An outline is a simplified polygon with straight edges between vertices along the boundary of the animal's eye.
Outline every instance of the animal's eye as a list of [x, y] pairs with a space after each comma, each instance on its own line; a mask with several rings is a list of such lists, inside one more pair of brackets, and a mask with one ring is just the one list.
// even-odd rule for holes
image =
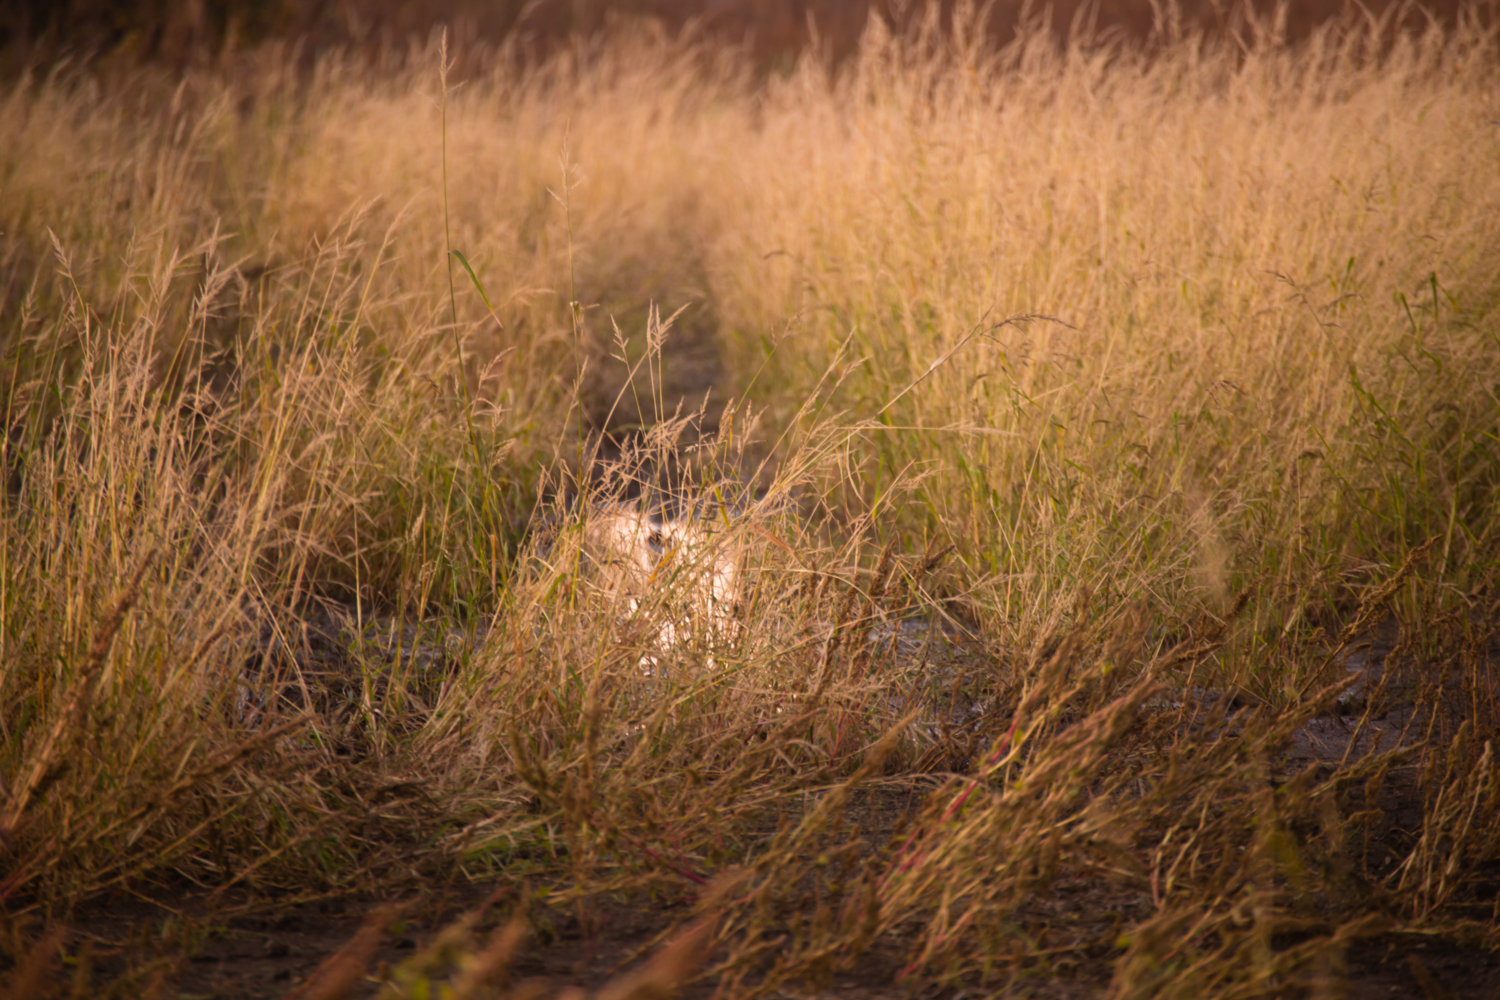
[[658, 530], [653, 530], [647, 537], [647, 544], [653, 548], [659, 549], [666, 547], [666, 538], [662, 532]]

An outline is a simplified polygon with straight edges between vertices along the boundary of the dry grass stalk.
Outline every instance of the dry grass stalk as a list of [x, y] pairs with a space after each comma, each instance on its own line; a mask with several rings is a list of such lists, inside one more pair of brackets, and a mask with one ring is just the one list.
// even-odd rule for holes
[[289, 996], [288, 1000], [341, 1000], [350, 995], [363, 980], [380, 941], [400, 912], [398, 907], [384, 907], [368, 915], [356, 936], [337, 952], [326, 960]]

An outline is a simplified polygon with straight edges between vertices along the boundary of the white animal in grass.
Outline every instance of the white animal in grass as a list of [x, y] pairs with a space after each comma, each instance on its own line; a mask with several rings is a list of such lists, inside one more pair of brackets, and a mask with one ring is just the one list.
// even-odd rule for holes
[[[627, 506], [610, 506], [589, 511], [582, 526], [583, 553], [593, 583], [609, 601], [617, 602], [622, 613], [654, 634], [655, 644], [665, 652], [692, 636], [716, 645], [734, 636], [735, 608], [742, 576], [741, 546], [728, 522], [692, 517], [668, 518]], [[642, 663], [653, 667], [656, 658], [646, 655]]]

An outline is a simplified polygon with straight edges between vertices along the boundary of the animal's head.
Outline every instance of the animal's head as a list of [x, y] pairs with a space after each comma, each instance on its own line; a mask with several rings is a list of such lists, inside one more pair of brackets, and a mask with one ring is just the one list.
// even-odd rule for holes
[[584, 526], [584, 551], [606, 591], [633, 597], [643, 596], [650, 590], [669, 588], [692, 604], [715, 608], [726, 614], [735, 597], [738, 578], [738, 551], [728, 532], [703, 522], [684, 518], [664, 518], [626, 507], [593, 510]]

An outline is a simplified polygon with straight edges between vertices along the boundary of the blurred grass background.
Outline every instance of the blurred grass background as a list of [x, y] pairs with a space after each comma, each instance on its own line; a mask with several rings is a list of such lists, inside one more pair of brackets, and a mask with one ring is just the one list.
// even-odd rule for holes
[[[0, 47], [11, 70], [37, 52], [107, 55], [128, 61], [144, 59], [181, 66], [204, 62], [225, 50], [283, 39], [296, 39], [306, 66], [331, 48], [404, 48], [411, 40], [428, 41], [439, 27], [448, 29], [457, 75], [464, 76], [500, 48], [519, 49], [523, 58], [544, 58], [558, 47], [616, 32], [624, 25], [645, 25], [674, 37], [683, 31], [747, 49], [759, 68], [788, 67], [809, 46], [821, 57], [838, 63], [854, 52], [872, 15], [900, 34], [924, 18], [929, 5], [891, 0], [437, 0], [433, 2], [301, 0], [155, 0], [146, 4], [105, 0], [17, 0], [0, 11]], [[997, 46], [1011, 42], [1025, 23], [1040, 20], [1061, 39], [1076, 23], [1094, 31], [1145, 40], [1173, 24], [1191, 32], [1225, 33], [1243, 29], [1249, 12], [1263, 21], [1279, 21], [1282, 37], [1295, 42], [1350, 10], [1343, 0], [1300, 0], [1294, 3], [1225, 4], [1209, 0], [1169, 5], [1143, 0], [1062, 0], [1042, 8], [1010, 0], [982, 5], [945, 0], [940, 5], [946, 20], [957, 7], [961, 21], [978, 21], [978, 30]], [[1433, 21], [1451, 28], [1467, 6], [1460, 0], [1441, 0], [1418, 7], [1382, 0], [1360, 7], [1376, 18], [1398, 10], [1397, 23], [1409, 30]]]

